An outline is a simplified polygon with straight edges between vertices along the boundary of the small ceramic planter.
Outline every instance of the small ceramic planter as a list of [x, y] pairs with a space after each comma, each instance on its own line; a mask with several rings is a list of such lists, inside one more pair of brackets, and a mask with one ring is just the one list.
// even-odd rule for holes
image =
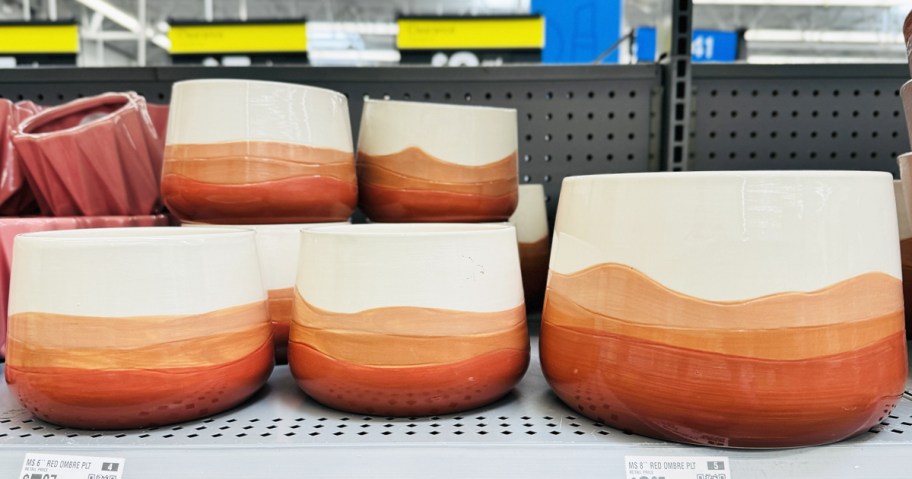
[[14, 131], [22, 121], [40, 111], [40, 107], [28, 101], [14, 103], [9, 100], [0, 98], [0, 215], [9, 216], [24, 214], [37, 213], [37, 207], [33, 193], [27, 183], [21, 160], [15, 149], [12, 138]]
[[726, 447], [793, 447], [831, 443], [868, 430], [890, 412], [902, 394], [907, 372], [901, 273], [894, 194], [890, 174], [870, 172], [767, 172], [646, 173], [579, 177], [564, 179], [557, 215], [540, 343], [542, 365], [546, 378], [562, 400], [581, 413], [616, 428], [668, 440]]
[[547, 277], [550, 248], [550, 240], [544, 188], [541, 184], [526, 184], [519, 186], [519, 203], [515, 212], [508, 222], [516, 227], [526, 306], [531, 309], [540, 309], [543, 302]]
[[170, 225], [170, 218], [165, 215], [148, 215], [142, 216], [71, 217], [10, 217], [0, 218], [0, 358], [4, 358], [6, 349], [7, 311], [10, 275], [12, 261], [14, 238], [20, 234], [45, 231], [96, 228], [165, 226]]
[[169, 104], [162, 104], [148, 103], [147, 108], [149, 115], [156, 132], [160, 144], [163, 150], [165, 143], [165, 141], [169, 111]]
[[10, 295], [6, 378], [9, 386], [21, 403], [40, 419], [65, 426], [95, 429], [143, 428], [190, 420], [217, 413], [239, 404], [264, 385], [274, 365], [272, 329], [268, 321], [265, 292], [260, 281], [254, 233], [248, 230], [168, 228], [116, 228], [46, 232], [21, 235], [15, 239]]
[[173, 88], [166, 138], [165, 163], [162, 181], [162, 197], [170, 211], [182, 220], [218, 224], [269, 224], [343, 221], [350, 217], [358, 201], [350, 121], [346, 97], [338, 92], [295, 84], [241, 80], [190, 80], [176, 83]]
[[142, 215], [153, 213], [159, 206], [159, 179], [161, 172], [162, 150], [142, 97], [131, 93], [109, 93], [77, 100], [45, 110], [23, 121], [14, 135], [14, 143], [23, 163], [28, 181], [43, 213], [54, 216]]
[[[298, 265], [298, 257], [300, 249], [300, 237], [302, 229], [324, 226], [349, 224], [347, 223], [311, 223], [307, 224], [249, 225], [243, 227], [255, 231], [260, 270], [264, 285], [267, 291], [269, 316], [273, 329], [276, 361], [278, 365], [287, 363], [287, 353], [289, 330], [292, 320], [294, 289]], [[213, 225], [186, 223], [181, 226], [193, 227], [237, 228], [237, 226], [225, 225]]]
[[364, 414], [395, 416], [412, 416], [448, 413], [483, 406], [507, 394], [524, 374], [530, 357], [515, 235], [512, 225], [416, 224], [381, 225], [375, 224], [315, 228], [303, 230], [288, 362], [299, 385], [311, 398], [333, 408]]
[[912, 224], [906, 204], [903, 185], [901, 180], [895, 180], [894, 184], [900, 244], [903, 284], [903, 291], [905, 303], [905, 326], [907, 338], [912, 338]]
[[465, 222], [506, 221], [516, 208], [518, 195], [517, 130], [516, 110], [510, 109], [395, 101], [366, 100], [364, 105], [358, 144], [358, 170], [360, 207], [371, 220], [377, 222]]

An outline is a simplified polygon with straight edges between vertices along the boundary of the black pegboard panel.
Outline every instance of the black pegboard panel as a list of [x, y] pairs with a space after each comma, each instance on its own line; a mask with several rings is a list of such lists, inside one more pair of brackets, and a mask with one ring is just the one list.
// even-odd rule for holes
[[910, 150], [898, 88], [910, 78], [906, 65], [892, 65], [695, 65], [693, 82], [694, 108], [691, 135], [691, 168], [697, 170], [791, 169], [843, 169], [888, 171], [899, 177], [895, 156]]
[[233, 68], [175, 67], [136, 69], [68, 69], [12, 71], [0, 78], [0, 95], [16, 100], [28, 99], [45, 104], [55, 104], [75, 98], [114, 90], [136, 90], [152, 102], [167, 103], [173, 82], [192, 78], [245, 78], [302, 83], [336, 90], [348, 95], [354, 134], [356, 139], [364, 97], [506, 107], [518, 109], [520, 182], [545, 184], [550, 218], [553, 222], [561, 181], [565, 176], [617, 172], [648, 171], [658, 165], [657, 111], [661, 77], [659, 67], [652, 65], [632, 66], [528, 66], [485, 68], [442, 68], [422, 67], [355, 68], [271, 67]]

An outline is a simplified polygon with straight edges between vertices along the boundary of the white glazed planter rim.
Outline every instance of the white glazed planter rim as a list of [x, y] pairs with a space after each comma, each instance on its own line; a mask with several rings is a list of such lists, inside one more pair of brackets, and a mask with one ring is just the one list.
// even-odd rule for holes
[[301, 231], [305, 234], [356, 237], [374, 237], [378, 238], [399, 237], [446, 237], [498, 233], [506, 229], [516, 229], [512, 224], [504, 223], [386, 223], [352, 224], [317, 226]]
[[254, 84], [258, 84], [266, 86], [271, 85], [280, 86], [283, 88], [298, 88], [302, 90], [320, 91], [347, 100], [346, 96], [342, 93], [331, 89], [296, 83], [262, 80], [244, 79], [211, 78], [209, 79], [198, 79], [182, 80], [174, 83], [174, 86], [187, 84], [210, 83], [237, 84], [237, 85]]
[[[782, 177], [807, 178], [839, 178], [854, 177], [874, 179], [889, 176], [892, 180], [892, 174], [878, 171], [848, 170], [727, 170], [725, 171], [703, 171], [616, 173], [589, 175], [572, 176], [564, 178], [563, 183], [578, 183], [602, 181], [619, 181], [637, 179], [665, 179], [672, 178], [684, 180], [688, 178], [712, 178], [716, 177], [723, 178], [748, 176], [753, 177], [763, 177], [778, 178]], [[901, 158], [912, 153], [908, 153], [898, 157]]]
[[455, 104], [401, 100], [372, 99], [364, 99], [364, 105], [373, 104], [385, 104], [400, 105], [408, 107], [412, 107], [421, 108], [429, 110], [457, 110], [488, 111], [509, 114], [514, 114], [518, 111], [513, 108], [497, 107], [481, 105], [469, 105]]
[[22, 238], [28, 241], [39, 241], [80, 244], [105, 242], [128, 243], [140, 242], [144, 243], [155, 242], [180, 242], [190, 239], [197, 239], [217, 236], [225, 238], [249, 236], [254, 234], [254, 230], [240, 227], [223, 228], [203, 227], [182, 230], [180, 227], [123, 227], [121, 228], [94, 228], [71, 230], [61, 230], [26, 233], [17, 235], [17, 239]]

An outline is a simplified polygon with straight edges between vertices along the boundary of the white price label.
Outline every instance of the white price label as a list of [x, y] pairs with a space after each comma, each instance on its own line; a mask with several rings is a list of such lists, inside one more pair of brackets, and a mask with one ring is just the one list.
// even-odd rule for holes
[[22, 479], [122, 479], [125, 459], [121, 458], [79, 456], [56, 454], [49, 454], [27, 453], [25, 457], [21, 471], [18, 477]]
[[698, 456], [625, 456], [626, 479], [732, 479], [728, 457]]

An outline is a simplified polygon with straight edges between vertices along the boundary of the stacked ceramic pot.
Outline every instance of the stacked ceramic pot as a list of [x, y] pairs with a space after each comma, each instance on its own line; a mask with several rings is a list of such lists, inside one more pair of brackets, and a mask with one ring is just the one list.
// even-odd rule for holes
[[219, 79], [177, 82], [173, 89], [162, 179], [162, 197], [169, 210], [186, 225], [242, 225], [255, 231], [263, 283], [267, 293], [277, 361], [285, 363], [301, 229], [315, 225], [347, 221], [356, 206], [357, 194], [351, 128], [346, 97], [338, 92], [302, 85], [273, 82]]
[[405, 416], [448, 413], [482, 406], [507, 394], [525, 373], [530, 356], [515, 228], [505, 223], [517, 206], [517, 127], [515, 110], [390, 101], [366, 101], [361, 119], [357, 158], [360, 207], [373, 224], [310, 229], [302, 233], [302, 246], [289, 351], [290, 368], [302, 389], [310, 396], [331, 407], [360, 413]]

